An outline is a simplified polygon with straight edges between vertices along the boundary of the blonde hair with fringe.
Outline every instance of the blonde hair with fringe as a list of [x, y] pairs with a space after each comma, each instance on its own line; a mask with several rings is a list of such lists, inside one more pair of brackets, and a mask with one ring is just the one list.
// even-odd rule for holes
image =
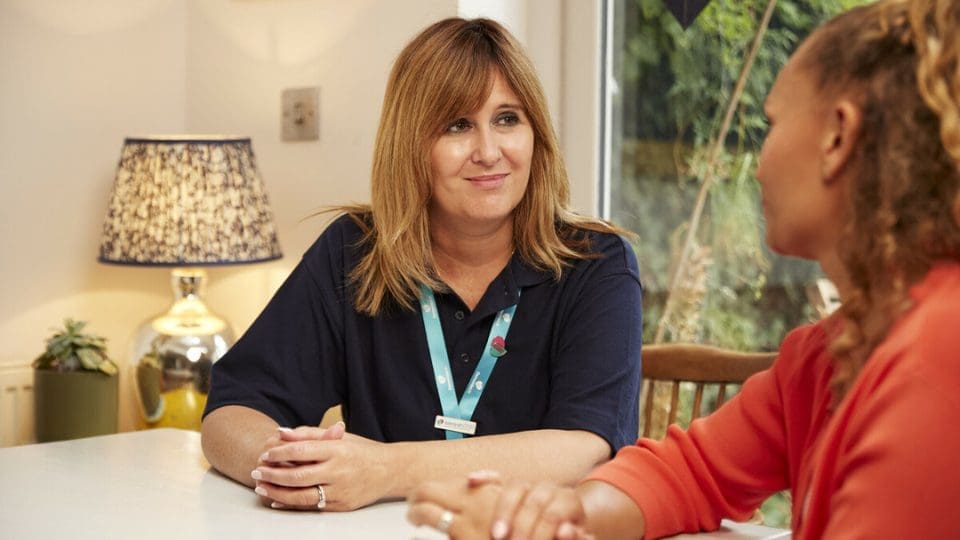
[[837, 402], [844, 395], [876, 346], [884, 339], [893, 321], [911, 306], [907, 289], [921, 279], [937, 261], [960, 261], [960, 49], [960, 3], [955, 0], [884, 0], [839, 15], [810, 35], [804, 66], [814, 73], [825, 96], [852, 95], [863, 111], [863, 125], [851, 160], [855, 178], [849, 187], [848, 221], [841, 238], [841, 257], [852, 286], [838, 314], [843, 323], [830, 344], [835, 359], [832, 389]]
[[354, 306], [357, 311], [374, 317], [390, 304], [413, 308], [422, 283], [435, 290], [447, 289], [438, 278], [431, 247], [428, 208], [432, 192], [432, 175], [429, 154], [433, 144], [450, 122], [479, 108], [490, 94], [494, 72], [500, 74], [517, 96], [533, 129], [534, 143], [529, 182], [524, 196], [514, 211], [514, 247], [527, 264], [552, 274], [557, 280], [569, 260], [590, 257], [583, 230], [624, 233], [605, 222], [578, 216], [569, 209], [569, 182], [549, 116], [544, 94], [532, 64], [518, 43], [502, 26], [492, 20], [449, 18], [429, 26], [407, 44], [394, 63], [387, 85], [374, 150], [371, 180], [371, 204], [335, 208], [351, 216], [364, 231], [363, 242], [370, 249], [348, 277], [355, 290]]

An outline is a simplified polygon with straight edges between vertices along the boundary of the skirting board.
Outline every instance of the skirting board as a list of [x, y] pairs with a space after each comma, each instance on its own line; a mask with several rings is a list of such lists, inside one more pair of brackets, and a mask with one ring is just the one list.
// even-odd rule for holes
[[0, 447], [14, 446], [34, 442], [33, 370], [30, 365], [2, 365], [0, 369]]

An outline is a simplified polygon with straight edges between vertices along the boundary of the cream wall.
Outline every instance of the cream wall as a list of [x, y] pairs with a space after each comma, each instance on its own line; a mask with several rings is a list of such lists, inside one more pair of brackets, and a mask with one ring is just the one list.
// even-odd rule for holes
[[[392, 60], [406, 41], [429, 22], [459, 13], [455, 0], [85, 0], [0, 0], [0, 241], [0, 371], [27, 364], [39, 352], [50, 329], [67, 316], [91, 321], [90, 329], [107, 336], [113, 356], [126, 360], [131, 334], [142, 320], [165, 309], [170, 299], [168, 270], [101, 265], [95, 261], [104, 211], [123, 137], [130, 134], [215, 132], [250, 135], [277, 221], [284, 259], [276, 263], [210, 270], [209, 304], [230, 320], [238, 332], [246, 328], [322, 227], [323, 219], [303, 219], [323, 205], [367, 200], [369, 163], [383, 90]], [[595, 214], [595, 154], [589, 128], [594, 101], [589, 82], [570, 83], [590, 75], [596, 50], [589, 42], [592, 21], [583, 14], [596, 12], [598, 0], [519, 0], [500, 12], [486, 12], [481, 4], [465, 14], [499, 17], [527, 44], [542, 75], [572, 173], [574, 206]], [[320, 86], [320, 141], [290, 143], [279, 141], [280, 95], [283, 88]], [[136, 426], [132, 397], [125, 377], [121, 429]], [[572, 47], [561, 38], [572, 27], [589, 27]]]
[[[186, 130], [192, 133], [225, 132], [251, 135], [259, 169], [267, 187], [285, 259], [269, 265], [217, 272], [217, 290], [211, 291], [211, 303], [230, 316], [238, 331], [246, 328], [322, 229], [326, 220], [308, 217], [326, 205], [368, 201], [370, 161], [383, 92], [392, 61], [406, 42], [420, 29], [439, 18], [456, 15], [456, 0], [422, 0], [399, 2], [387, 0], [325, 0], [269, 1], [206, 0], [186, 3], [187, 41], [186, 78]], [[320, 137], [318, 141], [286, 142], [280, 140], [280, 96], [284, 88], [320, 86]]]
[[166, 294], [164, 271], [135, 270], [99, 265], [95, 260], [103, 214], [124, 135], [131, 132], [178, 131], [184, 128], [186, 93], [184, 2], [179, 0], [59, 2], [55, 0], [0, 0], [0, 205], [0, 367], [27, 363], [41, 351], [46, 334], [66, 316], [90, 320], [92, 329], [109, 337], [115, 355], [132, 331], [130, 324], [161, 308]]

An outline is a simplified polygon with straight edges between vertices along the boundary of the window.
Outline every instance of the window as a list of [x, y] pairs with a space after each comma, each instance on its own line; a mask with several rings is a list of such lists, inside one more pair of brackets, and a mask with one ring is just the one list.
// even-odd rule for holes
[[[608, 104], [607, 175], [602, 182], [605, 217], [638, 234], [635, 244], [644, 283], [644, 342], [700, 342], [741, 350], [775, 350], [788, 330], [817, 317], [804, 291], [821, 275], [815, 263], [776, 256], [765, 247], [762, 214], [754, 171], [766, 127], [761, 105], [776, 75], [800, 40], [821, 21], [864, 0], [686, 0], [689, 10], [696, 4], [707, 4], [686, 29], [666, 4], [684, 4], [683, 0], [607, 0], [606, 8], [607, 68], [605, 98]], [[789, 505], [782, 504], [768, 516], [770, 524], [787, 525]], [[756, 41], [756, 54], [745, 76], [740, 75]], [[698, 198], [703, 212], [697, 217]], [[742, 76], [742, 94], [736, 91]]]
[[[762, 103], [779, 70], [797, 44], [820, 21], [862, 0], [711, 0], [686, 30], [661, 0], [610, 0], [607, 7], [609, 46], [606, 97], [610, 104], [609, 173], [607, 180], [610, 220], [637, 233], [635, 244], [645, 285], [645, 342], [653, 342], [661, 325], [661, 341], [696, 341], [745, 350], [775, 350], [786, 331], [815, 317], [804, 290], [820, 275], [815, 263], [775, 256], [764, 245], [763, 223], [754, 171], [765, 131]], [[757, 53], [720, 145], [715, 145], [744, 64], [758, 33], [760, 37]], [[684, 271], [673, 289], [669, 284], [690, 228], [694, 227]], [[693, 218], [697, 197], [709, 181], [699, 224]], [[673, 314], [661, 323], [665, 300], [673, 292]], [[762, 24], [768, 3], [776, 5], [768, 24]]]

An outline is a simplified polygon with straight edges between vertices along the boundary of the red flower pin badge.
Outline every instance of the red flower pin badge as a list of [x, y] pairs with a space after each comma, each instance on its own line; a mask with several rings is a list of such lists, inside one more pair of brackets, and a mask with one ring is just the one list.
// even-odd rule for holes
[[495, 358], [499, 358], [506, 354], [505, 342], [503, 337], [497, 336], [492, 340], [490, 354]]

